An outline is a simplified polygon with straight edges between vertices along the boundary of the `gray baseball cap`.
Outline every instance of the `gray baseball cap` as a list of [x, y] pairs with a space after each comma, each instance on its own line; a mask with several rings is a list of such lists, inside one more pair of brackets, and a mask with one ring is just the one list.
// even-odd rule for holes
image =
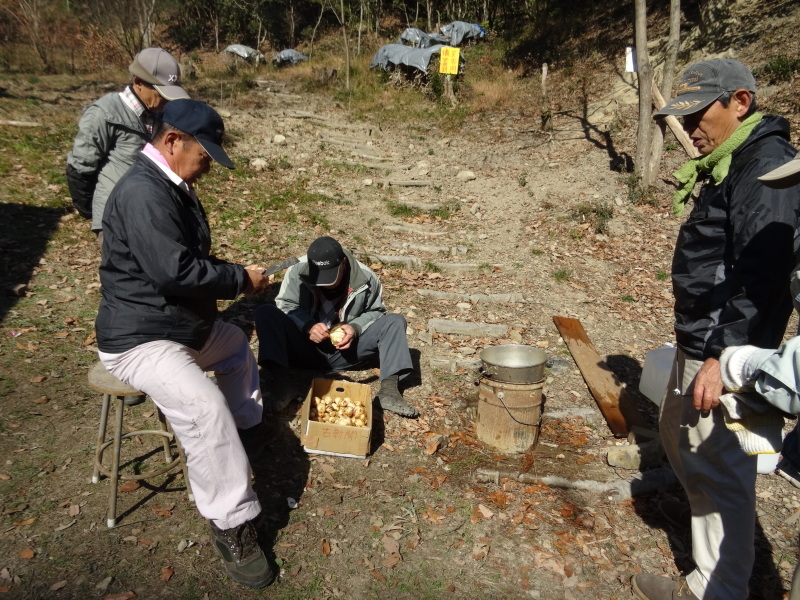
[[129, 71], [132, 75], [153, 86], [160, 95], [167, 100], [188, 99], [189, 95], [181, 86], [181, 73], [179, 64], [171, 54], [160, 48], [147, 48], [138, 53], [129, 67]]
[[660, 110], [656, 112], [655, 116], [673, 115], [678, 116], [688, 115], [703, 110], [725, 93], [743, 89], [756, 93], [756, 82], [750, 70], [740, 62], [732, 59], [713, 59], [692, 64], [683, 73], [680, 79], [676, 97], [670, 101]]

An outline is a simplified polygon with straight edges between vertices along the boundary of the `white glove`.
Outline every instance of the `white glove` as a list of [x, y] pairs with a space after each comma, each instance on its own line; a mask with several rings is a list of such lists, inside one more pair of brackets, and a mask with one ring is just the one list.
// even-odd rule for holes
[[720, 367], [722, 380], [726, 389], [732, 392], [750, 391], [754, 389], [754, 385], [750, 380], [753, 374], [749, 364], [749, 360], [752, 355], [761, 349], [755, 346], [747, 345], [743, 346], [732, 346], [724, 349], [720, 357]]

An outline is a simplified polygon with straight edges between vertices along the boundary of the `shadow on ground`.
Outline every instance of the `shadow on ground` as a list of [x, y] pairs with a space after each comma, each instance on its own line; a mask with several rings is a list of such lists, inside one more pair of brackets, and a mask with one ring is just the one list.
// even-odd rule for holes
[[25, 292], [15, 292], [18, 287], [30, 283], [34, 270], [46, 252], [49, 240], [58, 227], [61, 218], [70, 211], [66, 208], [41, 207], [9, 203], [0, 203], [0, 273], [0, 320], [2, 322]]

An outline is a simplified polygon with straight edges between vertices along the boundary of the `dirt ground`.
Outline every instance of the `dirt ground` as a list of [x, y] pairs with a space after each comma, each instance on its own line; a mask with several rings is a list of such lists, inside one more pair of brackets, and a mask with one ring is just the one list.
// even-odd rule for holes
[[[554, 315], [579, 318], [598, 352], [629, 390], [653, 429], [656, 408], [636, 391], [645, 353], [672, 340], [670, 260], [680, 220], [671, 215], [666, 182], [654, 204], [636, 203], [618, 167], [632, 151], [636, 106], [620, 104], [617, 128], [585, 122], [572, 114], [556, 115], [552, 136], [536, 132], [534, 113], [487, 113], [469, 118], [461, 130], [444, 132], [433, 126], [409, 127], [353, 115], [327, 98], [287, 86], [259, 87], [240, 102], [216, 102], [236, 142], [230, 151], [242, 174], [218, 174], [199, 184], [219, 255], [242, 262], [270, 263], [302, 252], [317, 235], [331, 234], [353, 249], [381, 276], [388, 308], [406, 316], [415, 367], [404, 394], [423, 414], [414, 421], [376, 413], [371, 453], [366, 460], [310, 455], [300, 447], [297, 402], [267, 420], [272, 433], [266, 459], [253, 466], [255, 486], [266, 512], [262, 532], [273, 539], [281, 580], [265, 591], [249, 591], [229, 581], [210, 542], [208, 527], [189, 500], [181, 477], [160, 477], [120, 494], [118, 527], [105, 528], [109, 481], [90, 483], [100, 400], [86, 385], [86, 372], [96, 358], [92, 322], [98, 300], [98, 249], [86, 222], [65, 208], [66, 185], [46, 179], [47, 169], [62, 164], [79, 107], [115, 85], [69, 89], [54, 79], [31, 83], [4, 80], [1, 102], [8, 119], [43, 120], [55, 132], [43, 166], [26, 163], [25, 139], [5, 137], [0, 247], [8, 261], [2, 273], [5, 284], [27, 283], [27, 294], [3, 302], [0, 387], [0, 492], [0, 598], [542, 598], [631, 598], [630, 575], [643, 571], [672, 575], [691, 569], [690, 534], [667, 523], [656, 507], [660, 497], [682, 498], [682, 491], [668, 480], [657, 492], [626, 498], [619, 485], [642, 474], [607, 466], [607, 447], [628, 442], [614, 439], [551, 319]], [[476, 441], [477, 356], [487, 345], [530, 344], [549, 353], [539, 445], [527, 453], [507, 456]], [[751, 585], [753, 598], [782, 599], [798, 557], [797, 538], [800, 507], [797, 490], [775, 474], [758, 476], [757, 562]], [[507, 327], [506, 333], [467, 336], [431, 331], [430, 318]], [[301, 188], [318, 200], [279, 209], [264, 208], [259, 193]], [[253, 307], [274, 297], [272, 293], [226, 306], [222, 316], [252, 333]], [[138, 470], [159, 460], [148, 439], [126, 441], [126, 458]], [[127, 428], [152, 428], [154, 406], [149, 403], [126, 412]], [[377, 389], [375, 371], [367, 369], [346, 374]], [[663, 165], [664, 180], [683, 158], [670, 148]], [[301, 391], [313, 374], [295, 372], [295, 386]], [[34, 196], [41, 201], [18, 202], [11, 187]], [[555, 478], [595, 483], [581, 487], [558, 485]]]

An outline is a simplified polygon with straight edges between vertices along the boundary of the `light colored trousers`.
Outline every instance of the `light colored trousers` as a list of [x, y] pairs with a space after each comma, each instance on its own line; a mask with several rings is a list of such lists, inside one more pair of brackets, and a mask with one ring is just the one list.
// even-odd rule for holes
[[[238, 327], [216, 320], [208, 341], [200, 352], [174, 342], [162, 340], [146, 343], [120, 354], [99, 353], [99, 358], [112, 375], [148, 395], [163, 412], [184, 448], [192, 491], [200, 514], [222, 529], [235, 527], [257, 516], [261, 508], [250, 482], [250, 466], [236, 429], [250, 428], [262, 422], [262, 405], [257, 364], [244, 333]], [[215, 371], [216, 383], [206, 376], [206, 371]]]
[[756, 456], [748, 456], [740, 447], [733, 432], [725, 428], [720, 407], [704, 414], [693, 408], [694, 379], [703, 362], [690, 358], [678, 350], [660, 415], [659, 428], [664, 448], [671, 465], [687, 494], [691, 509], [693, 559], [697, 568], [686, 577], [690, 589], [697, 597], [706, 600], [747, 600], [748, 584], [754, 561]]

